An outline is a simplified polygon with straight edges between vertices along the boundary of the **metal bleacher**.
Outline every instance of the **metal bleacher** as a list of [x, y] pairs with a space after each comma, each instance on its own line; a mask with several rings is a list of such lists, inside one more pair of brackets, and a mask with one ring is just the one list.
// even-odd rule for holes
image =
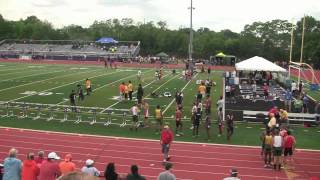
[[[318, 122], [316, 122], [316, 116], [315, 114], [301, 113], [288, 113], [288, 119], [291, 125], [292, 124], [300, 124], [307, 123], [318, 124]], [[266, 111], [254, 111], [244, 110], [243, 113], [243, 120], [247, 121], [260, 122], [264, 122], [268, 120], [268, 112]], [[264, 116], [261, 116], [262, 115]]]

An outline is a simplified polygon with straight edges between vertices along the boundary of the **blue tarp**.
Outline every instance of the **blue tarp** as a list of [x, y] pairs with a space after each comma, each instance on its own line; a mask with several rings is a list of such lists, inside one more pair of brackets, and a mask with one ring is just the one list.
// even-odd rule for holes
[[113, 39], [114, 38], [107, 37], [103, 37], [96, 41], [98, 43], [106, 44], [113, 43], [117, 43], [119, 42]]

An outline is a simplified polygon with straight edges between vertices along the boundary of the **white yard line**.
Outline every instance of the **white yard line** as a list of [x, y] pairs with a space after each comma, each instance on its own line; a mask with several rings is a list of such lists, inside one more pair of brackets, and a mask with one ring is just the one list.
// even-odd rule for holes
[[21, 70], [26, 68], [25, 67], [23, 68], [19, 68], [5, 69], [1, 69], [0, 72], [5, 71], [17, 70]]
[[[128, 76], [123, 78], [116, 81], [114, 81], [112, 82], [99, 87], [100, 88], [96, 88], [92, 91], [94, 92], [104, 87], [115, 83], [123, 80], [131, 77], [137, 75], [135, 74]], [[64, 100], [56, 104], [57, 105], [61, 104], [69, 100]], [[121, 71], [115, 71], [118, 72], [123, 72]], [[150, 70], [146, 72], [152, 71]]]
[[[107, 110], [110, 109], [114, 106], [120, 103], [121, 102], [123, 101], [117, 101], [117, 102], [104, 109], [101, 111], [99, 112], [102, 113]], [[152, 81], [148, 84], [144, 86], [143, 87], [143, 88], [147, 87], [153, 83], [159, 80], [154, 80]], [[136, 91], [132, 94], [136, 94], [138, 92]], [[167, 75], [163, 76], [165, 77], [169, 75], [168, 73]], [[155, 91], [154, 89], [153, 93]], [[146, 97], [148, 97], [147, 95]]]
[[[175, 101], [175, 98], [173, 98], [173, 99], [165, 109], [163, 112], [164, 115], [165, 113], [171, 106]], [[181, 89], [182, 93], [184, 90], [190, 83], [191, 82], [194, 80], [192, 79]], [[196, 76], [200, 73], [198, 73], [193, 77], [196, 78]]]
[[62, 76], [58, 76], [42, 80], [40, 80], [24, 84], [23, 84], [16, 86], [11, 87], [3, 89], [0, 90], [0, 92], [7, 90], [12, 89], [19, 87], [28, 85], [42, 82], [45, 82], [49, 80], [63, 77], [67, 76], [71, 76], [76, 74], [77, 75], [87, 73], [89, 73], [100, 70], [98, 69], [99, 70], [86, 71], [78, 73], [72, 74], [67, 74]]
[[67, 71], [65, 70], [58, 70], [60, 71], [47, 72], [43, 73], [33, 74], [25, 76], [21, 76], [9, 79], [1, 80], [0, 82], [10, 81], [13, 80], [27, 77], [36, 76], [45, 74], [49, 74], [53, 73]]
[[[74, 81], [70, 83], [64, 84], [60, 86], [58, 86], [48, 89], [44, 90], [38, 93], [48, 92], [46, 91], [48, 91], [62, 87], [72, 84], [76, 84], [75, 83], [83, 81], [83, 78], [82, 80]], [[28, 97], [33, 96], [33, 94], [31, 95], [22, 96], [22, 97], [10, 100], [9, 101], [9, 102], [18, 100]], [[114, 72], [112, 73], [106, 74], [102, 74], [90, 77], [88, 77], [89, 79], [93, 78], [107, 75], [115, 73], [119, 73], [118, 72]], [[82, 73], [77, 73], [80, 74], [84, 74]], [[83, 72], [86, 73], [88, 72]], [[97, 71], [96, 69], [95, 71]], [[90, 72], [92, 72], [91, 70]]]

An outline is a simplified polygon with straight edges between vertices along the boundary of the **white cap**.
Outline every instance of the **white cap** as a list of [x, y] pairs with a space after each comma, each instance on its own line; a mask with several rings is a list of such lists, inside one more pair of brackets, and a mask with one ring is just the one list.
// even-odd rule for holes
[[54, 159], [58, 160], [61, 158], [54, 152], [52, 152], [48, 154], [48, 159]]
[[93, 164], [95, 162], [93, 160], [89, 159], [86, 160], [86, 165], [89, 166]]

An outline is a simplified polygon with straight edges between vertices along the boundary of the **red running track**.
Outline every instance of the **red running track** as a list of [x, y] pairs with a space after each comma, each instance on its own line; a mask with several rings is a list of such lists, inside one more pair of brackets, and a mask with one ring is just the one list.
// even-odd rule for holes
[[[66, 153], [71, 153], [78, 168], [80, 168], [84, 165], [84, 161], [89, 158], [94, 160], [96, 166], [100, 171], [104, 170], [107, 163], [115, 162], [117, 171], [121, 174], [125, 174], [129, 173], [130, 165], [137, 164], [140, 168], [139, 172], [148, 179], [156, 179], [157, 175], [163, 170], [162, 163], [162, 156], [160, 149], [159, 141], [151, 140], [135, 139], [112, 137], [97, 136], [65, 133], [41, 131], [40, 131], [0, 127], [0, 158], [4, 159], [7, 155], [8, 150], [12, 147], [18, 148], [19, 154], [19, 158], [23, 159], [28, 152], [37, 152], [42, 149], [47, 153], [55, 150], [62, 158]], [[179, 180], [219, 180], [228, 175], [230, 169], [234, 167], [238, 169], [241, 180], [283, 180], [287, 179], [302, 180], [306, 180], [312, 177], [320, 177], [320, 151], [311, 151], [301, 150], [297, 152], [294, 157], [294, 162], [290, 162], [290, 169], [279, 171], [263, 168], [263, 162], [259, 154], [261, 149], [257, 147], [231, 146], [195, 143], [174, 142], [171, 149], [170, 153], [172, 157], [171, 161], [174, 165], [173, 172]]]

